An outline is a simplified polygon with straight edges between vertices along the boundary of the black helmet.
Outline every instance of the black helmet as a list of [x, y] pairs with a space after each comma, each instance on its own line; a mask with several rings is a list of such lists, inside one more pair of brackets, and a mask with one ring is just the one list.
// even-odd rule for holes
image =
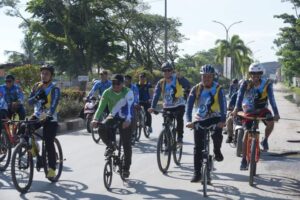
[[119, 74], [114, 74], [113, 76], [112, 74], [111, 81], [115, 81], [114, 80], [119, 82], [122, 83], [124, 82], [124, 78], [123, 75]]
[[166, 62], [162, 64], [161, 69], [162, 70], [169, 69], [173, 69], [173, 65], [171, 63], [167, 62]]
[[213, 67], [209, 64], [205, 64], [207, 65], [203, 65], [200, 70], [200, 74], [215, 74], [215, 70], [214, 67]]
[[237, 84], [239, 82], [238, 79], [233, 79], [232, 83]]
[[13, 75], [9, 74], [10, 75], [6, 75], [5, 80], [10, 80], [14, 81], [15, 79], [15, 77]]
[[45, 70], [47, 70], [51, 72], [51, 75], [54, 75], [55, 70], [53, 66], [48, 64], [45, 64], [40, 67], [40, 71]]

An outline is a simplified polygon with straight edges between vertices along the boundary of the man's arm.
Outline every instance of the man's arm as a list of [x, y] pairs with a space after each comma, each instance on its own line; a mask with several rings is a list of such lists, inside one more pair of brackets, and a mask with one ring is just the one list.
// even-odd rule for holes
[[158, 81], [155, 88], [152, 101], [151, 106], [151, 108], [155, 108], [159, 99], [159, 98], [161, 94], [161, 90], [160, 81]]
[[220, 107], [221, 118], [221, 122], [225, 123], [226, 122], [227, 106], [226, 98], [224, 92], [222, 88], [219, 91], [218, 99]]
[[279, 115], [278, 109], [276, 103], [273, 90], [273, 85], [271, 82], [268, 86], [267, 90], [269, 101], [271, 105], [274, 115]]
[[57, 87], [55, 87], [51, 92], [51, 102], [50, 109], [48, 114], [51, 116], [53, 115], [58, 105], [60, 97], [60, 89]]
[[103, 94], [98, 106], [98, 107], [95, 114], [94, 115], [93, 121], [94, 120], [99, 121], [101, 115], [108, 104], [109, 99], [108, 98], [108, 90], [106, 90]]
[[192, 120], [192, 113], [194, 104], [196, 97], [196, 86], [194, 86], [191, 90], [191, 91], [188, 97], [187, 102], [186, 118], [187, 122], [191, 122]]
[[88, 98], [92, 97], [96, 91], [100, 86], [101, 83], [100, 82], [96, 82], [93, 86], [88, 95]]

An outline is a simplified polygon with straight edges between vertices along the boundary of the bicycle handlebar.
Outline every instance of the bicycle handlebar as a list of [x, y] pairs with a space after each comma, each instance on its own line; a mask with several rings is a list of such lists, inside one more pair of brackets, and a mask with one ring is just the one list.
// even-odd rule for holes
[[264, 117], [252, 116], [246, 116], [246, 113], [242, 112], [244, 111], [240, 111], [236, 114], [239, 116], [245, 119], [254, 120], [265, 120], [268, 118]]

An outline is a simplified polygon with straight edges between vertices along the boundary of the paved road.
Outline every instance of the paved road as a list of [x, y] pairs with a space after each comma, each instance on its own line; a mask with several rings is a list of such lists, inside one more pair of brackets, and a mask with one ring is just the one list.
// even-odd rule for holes
[[[130, 179], [124, 184], [118, 176], [114, 176], [111, 191], [107, 191], [104, 187], [102, 177], [104, 162], [104, 144], [94, 144], [90, 135], [83, 130], [58, 136], [63, 146], [64, 156], [66, 160], [64, 164], [64, 170], [60, 181], [54, 184], [50, 183], [44, 178], [44, 174], [35, 171], [33, 184], [30, 191], [24, 195], [19, 195], [12, 184], [9, 171], [0, 174], [0, 197], [5, 200], [18, 199], [114, 199], [202, 199], [201, 183], [190, 183], [193, 171], [193, 139], [191, 131], [185, 129], [184, 146], [184, 154], [181, 166], [176, 166], [172, 161], [168, 175], [161, 174], [156, 163], [156, 147], [157, 137], [161, 127], [161, 116], [155, 116], [153, 122], [153, 133], [150, 140], [142, 136], [140, 143], [136, 144], [133, 151], [133, 161]], [[300, 199], [300, 175], [298, 169], [300, 165], [299, 155], [293, 156], [281, 156], [282, 153], [289, 151], [300, 151], [299, 143], [290, 143], [286, 140], [299, 140], [300, 120], [300, 112], [298, 108], [284, 99], [285, 93], [276, 93], [277, 100], [281, 116], [289, 120], [282, 120], [276, 124], [276, 128], [270, 141], [270, 152], [262, 154], [261, 161], [258, 166], [258, 176], [255, 180], [254, 188], [248, 185], [248, 171], [239, 171], [240, 158], [235, 157], [233, 148], [224, 142], [222, 149], [225, 159], [222, 163], [215, 163], [215, 169], [213, 177], [213, 186], [209, 186], [209, 199]]]

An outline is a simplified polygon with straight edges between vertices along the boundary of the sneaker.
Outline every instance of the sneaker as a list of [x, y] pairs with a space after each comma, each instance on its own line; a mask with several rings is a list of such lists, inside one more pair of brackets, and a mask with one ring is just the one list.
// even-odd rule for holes
[[183, 139], [181, 138], [177, 138], [177, 144], [178, 146], [182, 146], [183, 144]]
[[223, 161], [224, 158], [219, 148], [218, 150], [214, 150], [215, 158], [215, 160], [219, 162]]
[[104, 156], [107, 157], [112, 155], [114, 151], [114, 148], [112, 147], [107, 146], [105, 151]]
[[194, 174], [190, 182], [195, 183], [195, 182], [199, 182], [201, 179], [201, 173], [197, 172], [194, 172]]
[[231, 136], [228, 136], [226, 142], [227, 143], [232, 143], [233, 139]]
[[123, 178], [128, 178], [130, 174], [129, 170], [125, 169], [124, 168], [122, 174]]
[[268, 151], [269, 150], [268, 141], [265, 137], [261, 142], [260, 144], [261, 144], [263, 151]]
[[151, 126], [148, 127], [148, 132], [151, 133], [153, 132], [151, 131], [153, 131]]
[[241, 170], [248, 170], [248, 164], [245, 158], [243, 158], [241, 162], [240, 169]]
[[56, 175], [56, 173], [54, 169], [50, 168], [48, 169], [47, 178], [54, 178]]

